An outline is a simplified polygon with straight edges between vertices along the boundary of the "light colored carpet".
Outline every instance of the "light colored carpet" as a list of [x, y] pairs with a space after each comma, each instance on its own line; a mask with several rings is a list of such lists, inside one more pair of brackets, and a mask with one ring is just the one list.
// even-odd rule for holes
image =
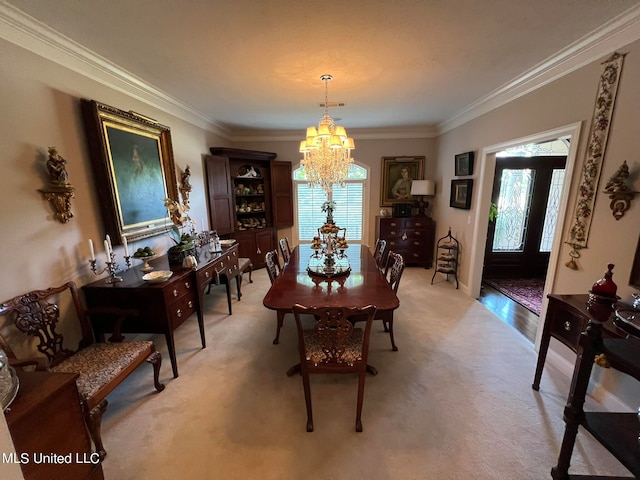
[[[195, 315], [175, 332], [180, 378], [173, 379], [163, 336], [152, 336], [164, 356], [161, 378], [167, 384], [164, 393], [154, 393], [150, 365], [138, 370], [109, 397], [110, 404], [103, 421], [103, 438], [108, 454], [103, 466], [107, 480], [233, 479], [546, 479], [556, 462], [564, 429], [562, 416], [570, 381], [551, 366], [546, 367], [539, 393], [531, 389], [537, 354], [529, 342], [480, 304], [443, 281], [430, 286], [431, 270], [407, 267], [400, 286], [401, 307], [396, 313], [396, 341], [400, 350], [394, 353], [379, 321], [374, 323], [369, 362], [379, 368], [379, 375], [367, 377], [363, 413], [363, 434], [354, 431], [357, 378], [349, 375], [313, 376], [311, 381], [315, 431], [307, 434], [303, 391], [300, 376], [286, 377], [286, 369], [297, 362], [294, 317], [287, 315], [279, 346], [271, 344], [275, 331], [275, 313], [264, 308], [261, 301], [270, 284], [265, 270], [254, 271], [254, 284], [244, 283], [242, 301], [233, 300], [234, 315], [227, 315], [224, 287], [217, 287], [206, 299], [206, 328], [208, 347], [201, 350]], [[572, 472], [623, 475], [628, 472], [586, 433], [580, 431], [572, 462]]]

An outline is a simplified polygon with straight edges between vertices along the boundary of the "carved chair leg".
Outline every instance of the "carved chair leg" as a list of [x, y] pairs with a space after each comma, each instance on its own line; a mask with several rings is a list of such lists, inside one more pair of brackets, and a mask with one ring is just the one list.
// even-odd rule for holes
[[393, 324], [393, 318], [392, 318], [388, 321], [389, 329], [389, 333], [392, 346], [392, 351], [398, 351], [398, 349], [395, 343], [394, 337]]
[[106, 399], [103, 399], [100, 403], [89, 412], [85, 413], [86, 420], [90, 435], [94, 443], [97, 452], [101, 461], [106, 457], [107, 453], [104, 447], [101, 437], [101, 423], [102, 417], [107, 407], [108, 403]]
[[278, 311], [277, 312], [277, 328], [276, 335], [273, 341], [273, 344], [278, 344], [279, 342], [280, 331], [283, 325], [283, 322], [285, 313]]
[[162, 360], [162, 356], [160, 352], [154, 351], [145, 361], [153, 366], [154, 374], [154, 384], [155, 388], [159, 393], [165, 389], [165, 384], [160, 383], [159, 378], [159, 374]]
[[363, 401], [365, 380], [366, 378], [366, 369], [359, 372], [358, 391], [357, 402], [356, 427], [356, 432], [362, 432], [363, 430], [361, 418]]

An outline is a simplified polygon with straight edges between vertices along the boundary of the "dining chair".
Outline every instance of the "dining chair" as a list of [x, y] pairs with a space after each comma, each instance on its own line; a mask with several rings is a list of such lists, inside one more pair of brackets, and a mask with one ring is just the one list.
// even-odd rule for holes
[[278, 258], [278, 254], [277, 250], [268, 251], [265, 255], [265, 261], [268, 274], [270, 280], [272, 284], [274, 283], [279, 274], [280, 268]]
[[286, 265], [289, 262], [291, 254], [291, 250], [288, 239], [287, 237], [284, 237], [279, 240], [280, 251], [282, 255], [283, 259], [283, 263]]
[[[307, 433], [314, 430], [310, 386], [309, 374], [358, 374], [358, 381], [356, 420], [356, 432], [363, 432], [361, 419], [371, 326], [377, 308], [372, 305], [364, 307], [307, 307], [296, 303], [292, 308], [295, 317], [298, 335], [298, 347], [307, 414]], [[312, 328], [303, 328], [302, 315], [311, 315], [316, 318]], [[351, 317], [366, 318], [364, 330], [350, 321]]]
[[[404, 258], [399, 254], [393, 251], [389, 251], [386, 268], [384, 274], [392, 290], [397, 294], [400, 281], [405, 268]], [[378, 312], [375, 318], [377, 320], [382, 320], [383, 322], [385, 332], [389, 332], [393, 352], [398, 350], [394, 340], [393, 323], [393, 318], [394, 310], [390, 310], [388, 311], [382, 311]]]
[[[268, 251], [265, 255], [266, 268], [272, 285], [275, 282], [279, 274], [278, 254], [277, 250]], [[276, 311], [277, 315], [277, 326], [276, 335], [272, 343], [277, 344], [279, 343], [279, 339], [280, 331], [283, 325], [284, 317], [285, 313], [280, 311]]]
[[375, 246], [374, 252], [373, 256], [376, 264], [379, 270], [382, 271], [384, 270], [384, 265], [383, 265], [385, 249], [386, 249], [386, 240], [382, 239], [377, 239]]

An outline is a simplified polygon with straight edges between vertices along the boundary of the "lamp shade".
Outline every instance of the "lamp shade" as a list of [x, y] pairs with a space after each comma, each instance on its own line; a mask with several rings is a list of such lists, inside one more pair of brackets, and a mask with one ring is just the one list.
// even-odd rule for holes
[[411, 184], [411, 190], [410, 194], [414, 196], [435, 195], [435, 185], [433, 181], [429, 180], [413, 180]]

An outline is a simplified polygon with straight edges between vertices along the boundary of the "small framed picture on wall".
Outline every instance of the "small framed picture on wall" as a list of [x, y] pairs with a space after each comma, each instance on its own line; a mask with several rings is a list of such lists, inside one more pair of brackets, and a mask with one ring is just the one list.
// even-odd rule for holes
[[468, 176], [473, 174], [474, 160], [474, 151], [464, 153], [455, 155], [455, 176]]
[[450, 207], [462, 209], [470, 209], [471, 203], [473, 184], [473, 179], [467, 179], [463, 180], [451, 180]]

